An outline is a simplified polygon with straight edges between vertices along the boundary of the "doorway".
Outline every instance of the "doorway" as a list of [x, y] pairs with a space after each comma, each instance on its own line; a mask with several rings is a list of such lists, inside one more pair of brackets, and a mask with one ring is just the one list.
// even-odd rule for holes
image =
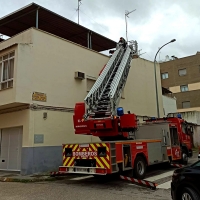
[[6, 129], [0, 129], [0, 170], [19, 171], [21, 170], [21, 159], [22, 141], [22, 128], [10, 128]]

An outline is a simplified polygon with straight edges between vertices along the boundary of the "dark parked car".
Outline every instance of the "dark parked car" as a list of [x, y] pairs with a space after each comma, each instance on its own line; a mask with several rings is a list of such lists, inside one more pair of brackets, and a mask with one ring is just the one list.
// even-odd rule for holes
[[172, 199], [175, 200], [200, 200], [200, 160], [195, 163], [189, 166], [175, 170], [172, 177], [171, 190]]

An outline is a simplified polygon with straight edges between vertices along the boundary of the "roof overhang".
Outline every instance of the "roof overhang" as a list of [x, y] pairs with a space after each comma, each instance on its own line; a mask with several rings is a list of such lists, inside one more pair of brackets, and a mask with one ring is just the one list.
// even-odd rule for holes
[[114, 48], [116, 47], [116, 42], [99, 34], [76, 23], [55, 13], [35, 3], [32, 3], [0, 19], [0, 34], [2, 34], [11, 37], [24, 31], [32, 27], [35, 27], [68, 40], [99, 52]]

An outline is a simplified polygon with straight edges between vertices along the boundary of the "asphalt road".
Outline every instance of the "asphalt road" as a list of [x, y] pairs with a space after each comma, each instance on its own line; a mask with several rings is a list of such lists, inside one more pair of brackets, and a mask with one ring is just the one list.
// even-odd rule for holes
[[[51, 182], [29, 183], [10, 183], [0, 182], [0, 200], [130, 200], [136, 199], [139, 200], [171, 200], [170, 189], [161, 189], [153, 190], [135, 185], [128, 182], [117, 179], [108, 179], [100, 180], [90, 176], [70, 175], [64, 179]], [[173, 173], [174, 168], [170, 168], [166, 169], [162, 165], [158, 165], [153, 167], [149, 168], [147, 178], [151, 177], [149, 178], [160, 176], [160, 178], [156, 181], [160, 184], [171, 181], [171, 177], [168, 173]], [[189, 162], [190, 163], [197, 161], [196, 154]], [[166, 177], [161, 174], [168, 174]]]
[[162, 190], [153, 191], [149, 189], [145, 189], [134, 186], [126, 185], [120, 181], [114, 182], [102, 183], [85, 183], [82, 181], [74, 181], [74, 183], [70, 183], [66, 181], [51, 182], [39, 183], [30, 183], [26, 184], [22, 183], [0, 183], [0, 199], [3, 200], [105, 200], [103, 199], [110, 200], [133, 200], [134, 198], [140, 200], [144, 200], [148, 199], [151, 200], [155, 200], [159, 199], [162, 200], [166, 200], [170, 199], [170, 191], [161, 189]]

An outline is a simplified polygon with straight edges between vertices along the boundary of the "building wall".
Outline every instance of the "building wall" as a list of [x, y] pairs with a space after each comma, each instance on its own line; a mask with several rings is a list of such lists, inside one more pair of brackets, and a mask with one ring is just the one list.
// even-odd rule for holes
[[[100, 71], [109, 59], [109, 57], [80, 46], [47, 33], [34, 29], [30, 29], [25, 32], [23, 32], [24, 38], [30, 37], [29, 40], [33, 43], [25, 43], [27, 39], [23, 42], [18, 43], [17, 49], [18, 53], [16, 71], [14, 79], [16, 80], [16, 94], [15, 101], [22, 103], [37, 103], [50, 106], [74, 107], [75, 102], [83, 101], [87, 93], [87, 87], [88, 83], [92, 78], [93, 82], [97, 78]], [[121, 100], [121, 105], [125, 107], [125, 110], [130, 110], [139, 115], [156, 115], [156, 102], [154, 76], [154, 68], [152, 62], [139, 58], [132, 61], [131, 67], [124, 93], [125, 98]], [[32, 101], [32, 92], [41, 92], [47, 94], [47, 102], [38, 102]], [[163, 116], [162, 107], [162, 98], [159, 71], [159, 66], [157, 65], [158, 88], [159, 102], [161, 114]], [[87, 77], [83, 80], [74, 79], [74, 75], [75, 71], [80, 71], [85, 73]], [[12, 40], [16, 42], [16, 38]], [[88, 82], [87, 79], [91, 79]]]
[[[196, 54], [196, 55], [186, 57], [171, 61], [160, 63], [160, 69], [161, 73], [163, 73], [168, 72], [169, 76], [169, 78], [167, 79], [162, 79], [162, 86], [167, 88], [170, 87], [175, 86], [179, 86], [183, 84], [187, 84], [196, 83], [200, 82], [200, 66], [199, 68], [200, 62], [200, 54]], [[187, 74], [184, 76], [179, 76], [178, 70], [181, 69], [183, 69], [186, 68]]]
[[[31, 111], [31, 116], [34, 120], [33, 125], [32, 135], [37, 134], [43, 134], [44, 136], [44, 142], [39, 144], [35, 143], [34, 144], [34, 140], [30, 146], [38, 147], [43, 146], [59, 146], [63, 144], [70, 143], [91, 142], [100, 141], [95, 137], [84, 135], [77, 135], [74, 133], [73, 120], [73, 113], [57, 111], [45, 110], [39, 110], [37, 111]], [[43, 113], [46, 112], [47, 114], [47, 119], [43, 119]]]
[[[137, 115], [140, 115], [145, 116], [143, 115], [152, 116], [157, 116], [156, 101], [155, 85], [154, 72], [154, 67], [153, 62], [137, 58], [139, 59], [133, 59], [132, 61], [130, 70], [127, 81], [124, 91], [124, 99], [121, 99], [120, 106], [124, 107], [125, 111], [129, 110]], [[160, 116], [162, 117], [164, 113], [163, 112], [163, 106], [162, 95], [161, 86], [160, 75], [159, 66], [157, 65], [157, 74], [158, 96], [159, 104]]]
[[[22, 161], [22, 174], [30, 174], [38, 172], [45, 172], [51, 170], [58, 170], [58, 166], [62, 165], [62, 144], [73, 143], [86, 143], [90, 142], [101, 141], [97, 137], [82, 135], [75, 135], [73, 127], [73, 113], [56, 111], [44, 110], [38, 111], [30, 111], [31, 121], [30, 119], [31, 126], [30, 133], [31, 137], [32, 135], [31, 140], [25, 142], [29, 142], [29, 147], [23, 147], [22, 152], [22, 157], [24, 158]], [[33, 138], [39, 135], [43, 135], [43, 141], [38, 141], [42, 143], [39, 143]], [[47, 111], [47, 119], [43, 119], [43, 113]]]
[[188, 101], [190, 101], [190, 108], [199, 107], [200, 107], [200, 90], [195, 90], [197, 91], [190, 91], [182, 92], [174, 94], [174, 95], [177, 99], [177, 107], [178, 109], [182, 109], [183, 108], [182, 103]]
[[178, 112], [177, 111], [177, 107], [176, 100], [177, 99], [166, 96], [163, 95], [162, 97], [163, 99], [163, 103], [164, 115], [167, 116], [167, 114], [172, 113]]
[[[53, 106], [74, 107], [74, 103], [78, 101], [83, 101], [87, 93], [86, 88], [87, 82], [87, 78], [81, 81], [74, 78], [75, 71], [85, 72], [84, 73], [94, 79], [98, 76], [99, 72], [108, 61], [108, 57], [93, 51], [87, 49], [52, 35], [33, 29], [31, 29], [32, 34], [33, 44], [27, 45], [22, 44], [18, 45], [20, 67], [18, 68], [17, 77], [17, 98], [16, 96], [17, 102], [32, 103], [31, 94], [35, 91], [45, 93], [47, 96], [47, 102], [40, 102], [40, 104]], [[21, 75], [26, 73], [26, 76]], [[79, 92], [74, 92], [75, 90]]]
[[190, 108], [178, 109], [178, 112], [182, 112], [193, 111], [200, 111], [200, 107], [193, 107], [195, 108]]
[[0, 114], [0, 129], [15, 127], [23, 127], [23, 141], [22, 146], [24, 147], [29, 146], [32, 140], [32, 136], [30, 130], [30, 110], [26, 109], [27, 110], [24, 110], [16, 112], [12, 112], [4, 114]]
[[[164, 79], [162, 79], [162, 86], [167, 88], [174, 93], [174, 95], [177, 99], [177, 108], [179, 109], [183, 109], [182, 102], [189, 101], [190, 101], [190, 109], [188, 110], [194, 110], [193, 108], [200, 107], [199, 95], [200, 87], [200, 55], [196, 53], [196, 55], [186, 57], [175, 60], [162, 63], [160, 63], [161, 73], [161, 74], [164, 73], [168, 72], [168, 78]], [[187, 85], [189, 90], [185, 92], [181, 92], [181, 88], [179, 87], [182, 85]], [[182, 76], [180, 76], [178, 71], [181, 69], [186, 69], [186, 75]]]
[[14, 69], [14, 73], [13, 88], [8, 89], [1, 91], [0, 92], [0, 109], [4, 107], [6, 106], [4, 105], [8, 105], [9, 108], [9, 104], [17, 102], [16, 101], [16, 86], [17, 80], [18, 56], [19, 58], [18, 51], [18, 44], [25, 45], [31, 45], [32, 43], [32, 34], [31, 29], [30, 29], [16, 35], [15, 36], [4, 41], [0, 43], [0, 56], [4, 55], [13, 51], [14, 50], [15, 50]]
[[196, 147], [200, 147], [200, 126], [196, 126], [194, 132], [194, 146]]
[[[0, 115], [0, 129], [10, 128], [17, 127], [23, 127], [22, 140], [22, 147], [21, 174], [29, 174], [51, 170], [57, 167], [62, 164], [62, 144], [69, 143], [73, 143], [92, 142], [99, 141], [99, 139], [95, 137], [83, 135], [75, 135], [74, 133], [72, 117], [73, 113], [56, 111], [45, 111], [47, 110], [34, 111], [27, 109], [26, 110], [14, 112], [9, 113]], [[44, 139], [42, 143], [37, 143], [34, 139], [35, 135], [43, 135]], [[43, 112], [47, 112], [47, 119], [43, 119]]]

